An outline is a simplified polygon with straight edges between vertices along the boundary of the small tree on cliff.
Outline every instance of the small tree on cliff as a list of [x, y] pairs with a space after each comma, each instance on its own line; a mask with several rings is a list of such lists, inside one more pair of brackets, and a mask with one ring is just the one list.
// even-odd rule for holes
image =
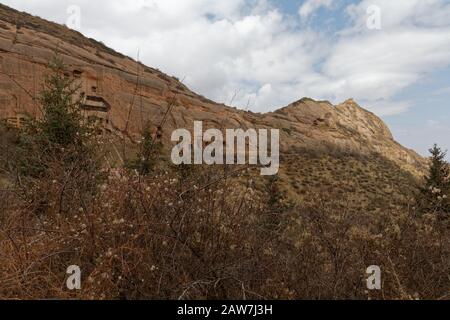
[[44, 87], [39, 97], [42, 107], [42, 118], [36, 124], [38, 131], [44, 139], [51, 143], [62, 147], [77, 146], [82, 146], [88, 132], [88, 126], [83, 124], [83, 119], [80, 109], [82, 97], [76, 94], [79, 88], [75, 83], [73, 79], [65, 75], [63, 62], [56, 56], [49, 66], [51, 71], [45, 80]]
[[93, 142], [93, 128], [84, 121], [81, 110], [82, 97], [77, 93], [79, 88], [73, 79], [66, 75], [64, 65], [61, 59], [56, 55], [49, 64], [49, 73], [45, 78], [43, 88], [37, 99], [41, 107], [41, 117], [27, 124], [22, 134], [18, 148], [17, 169], [19, 175], [39, 178], [46, 174], [49, 164], [57, 162], [73, 171], [78, 170], [92, 173], [92, 170], [97, 170], [99, 165], [95, 161]]
[[[104, 157], [102, 150], [103, 141], [96, 133], [95, 126], [85, 120], [81, 112], [82, 98], [78, 93], [78, 88], [73, 80], [66, 75], [65, 66], [57, 55], [49, 65], [49, 72], [45, 79], [44, 86], [37, 99], [40, 103], [41, 116], [34, 120], [29, 122], [20, 133], [18, 142], [15, 149], [16, 155], [10, 166], [11, 172], [16, 180], [16, 184], [35, 214], [42, 215], [54, 213], [63, 214], [70, 213], [75, 199], [78, 205], [83, 207], [92, 200], [99, 190], [99, 186], [105, 177], [105, 173], [101, 169]], [[52, 197], [56, 192], [58, 197]]]
[[435, 144], [429, 151], [431, 155], [430, 161], [431, 162], [428, 176], [425, 179], [425, 183], [421, 190], [421, 206], [424, 210], [441, 213], [443, 212], [448, 213], [450, 212], [450, 203], [449, 199], [450, 195], [450, 169], [449, 164], [445, 161], [446, 153]]
[[161, 143], [158, 138], [153, 135], [150, 124], [147, 124], [145, 128], [142, 131], [142, 138], [140, 142], [140, 148], [137, 155], [136, 159], [132, 160], [126, 165], [129, 169], [133, 169], [138, 171], [140, 175], [144, 176], [150, 174], [154, 169], [157, 163], [160, 152], [162, 147]]

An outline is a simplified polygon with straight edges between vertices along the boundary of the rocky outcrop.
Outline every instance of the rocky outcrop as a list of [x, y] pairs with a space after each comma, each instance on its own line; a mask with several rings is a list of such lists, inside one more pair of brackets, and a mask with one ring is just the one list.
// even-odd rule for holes
[[138, 138], [143, 127], [148, 123], [157, 129], [163, 123], [163, 139], [168, 140], [173, 129], [180, 128], [191, 128], [194, 120], [203, 120], [206, 126], [218, 128], [277, 128], [281, 130], [281, 150], [286, 153], [298, 146], [307, 146], [312, 148], [323, 143], [333, 144], [363, 153], [372, 152], [380, 153], [403, 168], [415, 174], [422, 173], [426, 162], [418, 155], [395, 142], [389, 129], [378, 117], [349, 100], [337, 106], [325, 101], [316, 101], [305, 98], [275, 112], [263, 114], [242, 111], [209, 100], [191, 91], [177, 79], [137, 62], [114, 51], [101, 44], [65, 27], [0, 5], [0, 117], [18, 126], [25, 117], [39, 117], [39, 107], [35, 99], [40, 90], [49, 62], [57, 49], [67, 66], [67, 75], [79, 79], [82, 92], [93, 101], [102, 101], [108, 108], [89, 110], [107, 126], [107, 132], [121, 136], [126, 136], [133, 140]]

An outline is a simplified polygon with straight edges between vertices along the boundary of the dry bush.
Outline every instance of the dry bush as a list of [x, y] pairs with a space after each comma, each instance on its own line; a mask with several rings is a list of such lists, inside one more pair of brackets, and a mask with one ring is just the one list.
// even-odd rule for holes
[[[450, 244], [449, 221], [440, 221], [436, 215], [417, 216], [407, 210], [385, 212], [377, 215], [351, 210], [352, 205], [338, 200], [316, 198], [314, 206], [300, 210], [301, 214], [293, 220], [290, 232], [294, 248], [291, 252], [298, 252], [295, 256], [291, 254], [292, 266], [303, 266], [301, 278], [292, 282], [296, 298], [359, 299], [449, 299], [450, 285]], [[367, 291], [365, 269], [372, 265], [381, 266], [383, 283], [381, 291]]]
[[[223, 183], [202, 189], [198, 186], [190, 185], [191, 191], [181, 182], [178, 174], [163, 173], [146, 179], [128, 171], [111, 172], [109, 178], [89, 200], [82, 196], [85, 184], [76, 175], [66, 180], [66, 173], [56, 166], [49, 169], [47, 178], [41, 178], [31, 198], [15, 197], [5, 205], [4, 218], [0, 226], [2, 254], [0, 265], [0, 296], [4, 298], [122, 298], [126, 299], [181, 298], [264, 298], [258, 292], [264, 278], [260, 275], [271, 269], [269, 261], [265, 262], [264, 251], [269, 244], [255, 223], [263, 210], [248, 189], [240, 189]], [[65, 271], [68, 265], [80, 265], [83, 272], [83, 289], [74, 296], [65, 288]]]
[[[294, 208], [269, 204], [267, 194], [252, 190], [251, 183], [244, 185], [241, 180], [224, 179], [214, 183], [223, 170], [180, 168], [159, 172], [145, 178], [127, 170], [113, 170], [90, 198], [84, 197], [85, 179], [74, 174], [65, 184], [66, 172], [56, 165], [51, 165], [46, 178], [39, 179], [39, 187], [25, 196], [10, 191], [2, 193], [0, 228], [0, 298], [15, 299], [57, 298], [100, 299], [324, 299], [448, 299], [450, 262], [448, 222], [427, 215], [418, 217], [406, 212], [388, 212], [376, 216], [350, 210], [352, 206], [341, 201], [316, 197], [315, 206]], [[376, 264], [383, 270], [383, 286], [380, 292], [368, 292], [365, 285], [366, 267]], [[73, 292], [65, 288], [66, 270], [69, 265], [79, 265], [82, 271], [82, 290]]]
[[[357, 208], [358, 197], [340, 197], [330, 192], [317, 193], [299, 204], [291, 205], [282, 190], [283, 181], [272, 178], [263, 181], [257, 168], [168, 166], [161, 162], [146, 177], [127, 169], [99, 169], [105, 143], [101, 138], [88, 141], [95, 153], [88, 157], [69, 147], [62, 151], [46, 153], [17, 146], [17, 137], [10, 132], [1, 136], [1, 157], [2, 177], [8, 181], [0, 192], [0, 299], [341, 299], [450, 299], [450, 242], [449, 221], [432, 214], [418, 214], [412, 209], [384, 204], [387, 209], [375, 214]], [[367, 291], [365, 269], [372, 265], [381, 266], [383, 283], [381, 291]], [[66, 286], [66, 269], [77, 264], [82, 270], [82, 290], [70, 292]], [[37, 175], [23, 176], [17, 166], [17, 159], [26, 159], [21, 164], [27, 170], [36, 151], [40, 169]]]

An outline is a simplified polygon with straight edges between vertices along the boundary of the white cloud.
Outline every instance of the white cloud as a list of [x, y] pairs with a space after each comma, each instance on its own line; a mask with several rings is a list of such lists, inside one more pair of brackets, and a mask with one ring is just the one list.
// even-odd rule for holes
[[[233, 104], [244, 108], [248, 103], [253, 111], [268, 111], [288, 104], [304, 96], [320, 99], [328, 99], [335, 103], [353, 97], [380, 115], [399, 113], [408, 109], [410, 103], [394, 99], [400, 92], [434, 71], [450, 65], [450, 4], [445, 0], [362, 0], [346, 8], [349, 27], [332, 34], [303, 25], [299, 18], [311, 18], [319, 7], [332, 7], [332, 0], [304, 1], [295, 20], [264, 0], [138, 0], [125, 2], [118, 0], [41, 0], [37, 1], [1, 0], [6, 4], [63, 23], [67, 19], [66, 8], [73, 3], [82, 8], [82, 32], [103, 42], [117, 50], [135, 58], [139, 48], [141, 60], [148, 65], [181, 78], [195, 91], [217, 101], [229, 103], [234, 95]], [[378, 31], [366, 29], [367, 9], [372, 4], [381, 8], [382, 29]]]
[[413, 104], [409, 101], [388, 101], [384, 100], [376, 101], [372, 101], [362, 100], [361, 102], [368, 108], [376, 112], [380, 116], [387, 116], [399, 114], [404, 112], [408, 110]]
[[436, 127], [440, 125], [440, 122], [435, 120], [430, 120], [432, 119], [426, 121], [426, 122], [428, 126], [432, 127]]
[[315, 11], [322, 7], [330, 7], [332, 3], [332, 0], [306, 0], [303, 4], [299, 9], [299, 14], [302, 18], [306, 18], [312, 14]]
[[347, 12], [355, 22], [355, 26], [361, 28], [366, 26], [366, 11], [369, 6], [376, 6], [380, 8], [382, 16], [382, 27], [385, 29], [390, 29], [401, 26], [415, 26], [428, 27], [449, 26], [450, 4], [445, 0], [362, 0], [355, 4], [347, 6]]

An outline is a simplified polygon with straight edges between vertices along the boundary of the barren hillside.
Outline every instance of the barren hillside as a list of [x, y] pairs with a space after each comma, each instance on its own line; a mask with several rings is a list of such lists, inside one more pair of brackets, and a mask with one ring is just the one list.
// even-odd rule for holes
[[420, 156], [395, 142], [388, 128], [378, 117], [362, 108], [352, 99], [334, 107], [330, 102], [321, 102], [305, 98], [273, 113], [261, 114], [241, 111], [209, 100], [191, 91], [178, 80], [159, 71], [143, 65], [108, 48], [95, 40], [85, 38], [80, 34], [65, 27], [0, 5], [0, 117], [13, 122], [20, 122], [22, 117], [39, 115], [39, 110], [32, 98], [39, 92], [48, 61], [54, 56], [55, 49], [59, 51], [68, 67], [68, 73], [80, 78], [84, 92], [89, 96], [103, 100], [108, 107], [100, 117], [103, 118], [108, 131], [136, 138], [144, 123], [149, 121], [156, 127], [160, 124], [170, 103], [174, 102], [163, 128], [163, 134], [166, 141], [174, 128], [191, 128], [193, 120], [203, 120], [208, 126], [222, 128], [279, 128], [282, 132], [281, 137], [282, 151], [288, 154], [292, 148], [307, 146], [311, 148], [323, 144], [334, 144], [341, 147], [364, 153], [376, 152], [395, 162], [399, 166], [415, 174], [422, 173], [424, 162]]

